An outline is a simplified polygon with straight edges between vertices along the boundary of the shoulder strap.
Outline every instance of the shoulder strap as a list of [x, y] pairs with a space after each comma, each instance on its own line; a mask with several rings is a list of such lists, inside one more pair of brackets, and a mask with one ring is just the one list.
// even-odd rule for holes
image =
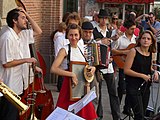
[[[71, 47], [69, 43], [68, 46], [68, 51], [67, 60], [68, 68], [69, 70], [70, 63], [70, 59]], [[87, 61], [87, 60], [84, 55], [80, 48], [78, 47], [81, 53], [85, 59], [86, 63]]]
[[109, 38], [110, 38], [112, 34], [112, 30], [108, 28], [108, 24], [107, 26], [108, 32], [107, 30], [106, 37]]
[[67, 60], [68, 70], [70, 66], [70, 56], [71, 48], [69, 43], [68, 46], [68, 51]]
[[78, 47], [81, 53], [85, 59], [86, 62], [88, 62], [88, 61], [83, 53], [79, 47]]

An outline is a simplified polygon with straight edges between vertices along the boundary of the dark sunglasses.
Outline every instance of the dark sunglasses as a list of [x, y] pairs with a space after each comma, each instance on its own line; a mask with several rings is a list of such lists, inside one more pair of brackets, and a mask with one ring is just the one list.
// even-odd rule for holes
[[118, 18], [111, 18], [114, 20], [118, 20]]

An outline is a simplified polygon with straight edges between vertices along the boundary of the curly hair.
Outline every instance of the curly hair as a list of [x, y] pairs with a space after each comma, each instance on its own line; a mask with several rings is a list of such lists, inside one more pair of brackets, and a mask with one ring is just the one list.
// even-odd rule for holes
[[9, 11], [7, 15], [6, 21], [9, 27], [13, 28], [14, 23], [13, 20], [17, 20], [16, 21], [18, 20], [20, 10], [18, 9], [14, 9], [10, 11]]

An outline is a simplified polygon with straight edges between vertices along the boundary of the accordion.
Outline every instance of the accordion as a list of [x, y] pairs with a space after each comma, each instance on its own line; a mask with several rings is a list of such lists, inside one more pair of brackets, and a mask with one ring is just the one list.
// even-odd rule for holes
[[110, 55], [110, 47], [106, 45], [98, 43], [91, 43], [93, 44], [88, 44], [87, 49], [88, 53], [87, 54], [87, 58], [89, 65], [92, 65], [97, 67], [101, 69], [108, 68]]

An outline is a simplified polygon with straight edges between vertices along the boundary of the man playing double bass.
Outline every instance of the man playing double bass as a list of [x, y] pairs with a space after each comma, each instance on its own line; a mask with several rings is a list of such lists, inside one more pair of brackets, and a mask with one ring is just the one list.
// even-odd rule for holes
[[[114, 41], [114, 46], [113, 44], [112, 48], [113, 46], [112, 51], [113, 58], [117, 56], [118, 55], [128, 55], [126, 54], [130, 51], [126, 49], [131, 43], [136, 44], [136, 36], [134, 35], [134, 31], [136, 27], [136, 23], [135, 22], [130, 20], [126, 20], [123, 25], [126, 29], [126, 30], [124, 34], [125, 35], [120, 36], [118, 40], [116, 41]], [[121, 102], [123, 95], [123, 93], [124, 95], [126, 91], [125, 82], [125, 78], [123, 70], [123, 68], [119, 68], [119, 75], [118, 90], [118, 94], [120, 102]], [[129, 109], [127, 105], [127, 100], [126, 100], [125, 99], [125, 104], [123, 113], [128, 114], [130, 113]], [[119, 61], [116, 61], [114, 58], [115, 63], [119, 63]], [[120, 65], [116, 64], [118, 65], [116, 66], [122, 66]], [[121, 59], [116, 59], [119, 60]], [[122, 62], [121, 64], [123, 64]], [[127, 96], [126, 98], [127, 99]]]
[[[34, 42], [33, 33], [39, 34], [43, 33], [42, 32], [40, 28], [34, 20], [30, 17], [28, 13], [24, 11], [24, 9], [19, 7], [8, 12], [6, 20], [8, 26], [4, 26], [1, 31], [0, 36], [0, 79], [10, 88], [18, 95], [21, 96], [23, 92], [28, 86], [28, 80], [29, 64], [36, 64], [37, 60], [35, 58], [31, 58], [29, 46], [29, 44]], [[9, 101], [5, 98], [1, 96], [0, 105], [0, 119], [3, 120], [17, 120], [19, 115], [17, 114], [19, 113], [17, 108]], [[29, 21], [30, 22], [32, 29], [27, 29], [27, 25]], [[43, 71], [40, 68], [36, 67], [36, 71], [41, 72]]]

